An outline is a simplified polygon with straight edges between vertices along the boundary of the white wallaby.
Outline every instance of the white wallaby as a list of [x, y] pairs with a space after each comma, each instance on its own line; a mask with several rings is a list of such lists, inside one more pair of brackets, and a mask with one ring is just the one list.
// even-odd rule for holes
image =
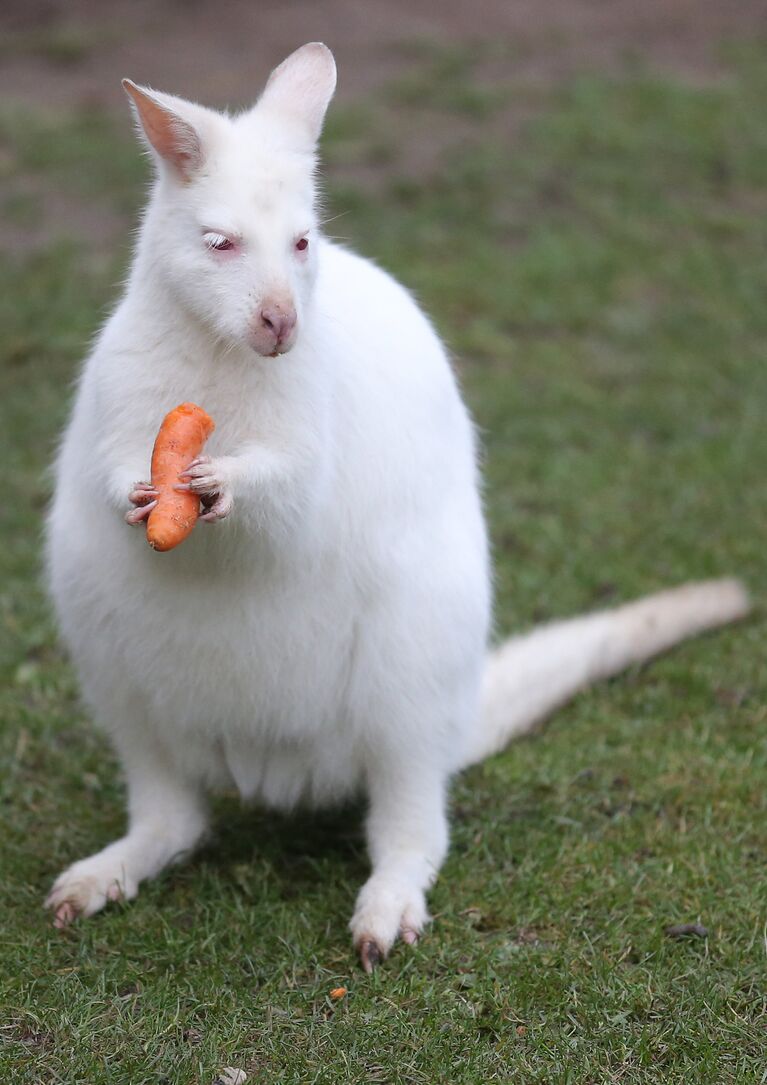
[[[735, 620], [748, 609], [743, 588], [729, 580], [684, 587], [616, 610], [549, 627], [503, 646], [487, 662], [490, 582], [486, 534], [479, 494], [473, 429], [440, 340], [409, 294], [378, 267], [322, 238], [317, 216], [314, 154], [335, 83], [335, 62], [324, 44], [302, 46], [274, 71], [254, 108], [233, 117], [124, 81], [157, 170], [124, 297], [106, 323], [85, 366], [56, 465], [56, 489], [48, 524], [48, 576], [57, 614], [94, 718], [109, 732], [127, 774], [128, 834], [62, 873], [47, 899], [58, 926], [100, 910], [108, 900], [135, 897], [139, 884], [194, 848], [207, 828], [206, 793], [235, 785], [243, 796], [281, 809], [366, 795], [371, 876], [360, 892], [350, 929], [369, 971], [398, 938], [415, 942], [427, 919], [425, 897], [447, 849], [446, 792], [451, 775], [521, 733], [586, 683], [650, 656], [691, 634]], [[188, 399], [202, 405], [218, 423], [206, 455], [191, 465], [185, 484], [201, 497], [206, 521], [176, 551], [155, 554], [138, 529], [154, 503], [147, 477], [153, 438], [166, 411]]]

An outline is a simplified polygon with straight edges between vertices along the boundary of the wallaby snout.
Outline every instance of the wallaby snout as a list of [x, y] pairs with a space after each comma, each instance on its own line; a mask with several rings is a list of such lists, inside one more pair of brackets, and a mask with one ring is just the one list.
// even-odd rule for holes
[[291, 302], [269, 300], [264, 303], [253, 318], [251, 324], [251, 343], [260, 355], [268, 355], [286, 353], [294, 345], [297, 320], [295, 306]]

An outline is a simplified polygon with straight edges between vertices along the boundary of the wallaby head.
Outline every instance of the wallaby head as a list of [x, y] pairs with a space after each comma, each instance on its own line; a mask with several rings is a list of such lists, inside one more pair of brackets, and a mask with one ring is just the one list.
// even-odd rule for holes
[[290, 350], [300, 332], [316, 271], [317, 211], [314, 173], [317, 143], [328, 104], [335, 88], [336, 74], [332, 53], [322, 43], [310, 43], [297, 50], [273, 71], [259, 100], [251, 109], [233, 117], [123, 80], [123, 85], [132, 102], [142, 135], [156, 162], [158, 179], [142, 229], [142, 245], [149, 254], [153, 274], [161, 275], [173, 292], [220, 340], [246, 344], [260, 355], [273, 356]]

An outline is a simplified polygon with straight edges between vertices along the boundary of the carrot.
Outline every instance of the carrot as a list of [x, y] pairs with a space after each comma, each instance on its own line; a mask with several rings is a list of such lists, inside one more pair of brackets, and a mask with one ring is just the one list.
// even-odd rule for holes
[[201, 452], [206, 441], [215, 428], [214, 422], [204, 410], [195, 404], [187, 402], [178, 406], [168, 413], [161, 424], [153, 449], [151, 465], [152, 486], [159, 492], [156, 505], [147, 518], [147, 542], [156, 551], [167, 551], [180, 544], [191, 532], [198, 518], [200, 503], [199, 495], [191, 492], [179, 492], [173, 488], [179, 483], [179, 476]]

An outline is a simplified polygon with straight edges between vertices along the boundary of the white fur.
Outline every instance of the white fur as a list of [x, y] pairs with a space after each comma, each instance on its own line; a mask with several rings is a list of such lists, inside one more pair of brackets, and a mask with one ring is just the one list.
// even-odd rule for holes
[[[130, 821], [126, 837], [63, 873], [48, 899], [59, 923], [97, 911], [111, 896], [133, 896], [140, 882], [195, 846], [206, 827], [205, 794], [234, 784], [244, 796], [278, 808], [335, 803], [360, 792], [369, 799], [368, 838], [373, 869], [350, 925], [367, 965], [401, 933], [411, 941], [427, 918], [424, 896], [448, 848], [444, 799], [450, 775], [525, 727], [591, 677], [614, 669], [595, 662], [637, 610], [597, 619], [604, 637], [570, 637], [535, 634], [521, 668], [496, 655], [484, 719], [479, 710], [490, 616], [489, 565], [478, 485], [473, 430], [443, 348], [431, 325], [406, 291], [376, 266], [322, 239], [317, 225], [313, 149], [336, 77], [330, 53], [316, 43], [298, 51], [274, 72], [261, 101], [248, 113], [230, 118], [166, 96], [154, 96], [170, 116], [172, 149], [166, 137], [125, 294], [86, 362], [56, 467], [56, 492], [48, 523], [48, 576], [59, 619], [93, 717], [110, 733], [127, 773]], [[222, 499], [223, 523], [201, 524], [179, 549], [158, 555], [123, 520], [135, 482], [148, 477], [152, 443], [164, 413], [185, 399], [200, 403], [217, 421], [197, 490]], [[731, 619], [744, 608], [710, 589], [699, 621], [700, 595], [690, 594], [677, 619], [676, 595], [642, 612], [661, 623], [638, 647], [621, 648], [615, 666], [644, 657], [699, 628]], [[294, 346], [280, 358], [260, 356], [253, 332], [254, 315], [277, 296], [294, 305], [298, 320]], [[238, 252], [221, 260], [204, 239], [212, 231], [238, 238]], [[562, 658], [573, 659], [573, 675], [541, 699], [538, 683], [550, 690]], [[311, 239], [305, 257], [294, 250], [299, 235]]]

